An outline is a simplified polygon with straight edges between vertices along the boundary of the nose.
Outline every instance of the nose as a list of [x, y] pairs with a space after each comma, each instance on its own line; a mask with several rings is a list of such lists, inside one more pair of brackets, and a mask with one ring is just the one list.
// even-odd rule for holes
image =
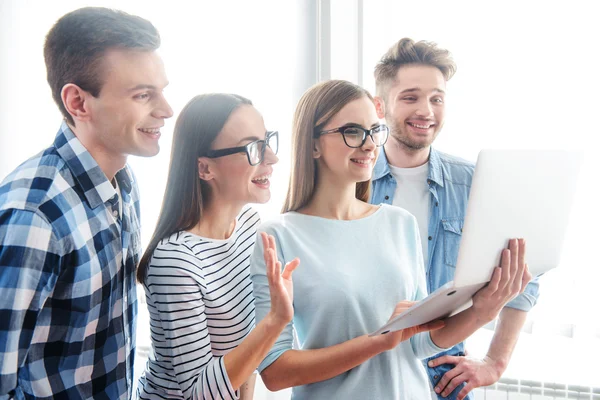
[[361, 147], [362, 150], [367, 152], [372, 151], [376, 148], [375, 142], [373, 137], [372, 134], [368, 134], [370, 135], [367, 135], [365, 142]]
[[276, 164], [279, 160], [278, 156], [273, 151], [270, 146], [266, 146], [264, 156], [263, 163], [267, 165], [271, 165]]
[[423, 100], [419, 102], [416, 112], [416, 116], [417, 115], [421, 117], [432, 117], [433, 115], [433, 111], [432, 106], [428, 99], [423, 98]]
[[166, 119], [172, 117], [174, 113], [171, 107], [162, 93], [157, 96], [159, 96], [156, 107], [153, 113], [154, 117], [161, 119]]

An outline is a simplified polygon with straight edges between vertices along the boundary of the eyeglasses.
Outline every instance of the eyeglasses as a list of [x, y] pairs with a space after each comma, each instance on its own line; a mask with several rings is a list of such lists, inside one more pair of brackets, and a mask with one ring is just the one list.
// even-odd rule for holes
[[209, 150], [205, 156], [209, 158], [217, 158], [238, 153], [246, 153], [249, 164], [253, 166], [260, 164], [264, 159], [264, 155], [266, 147], [269, 146], [275, 155], [278, 151], [278, 131], [271, 131], [266, 134], [265, 140], [257, 140], [249, 143], [243, 146], [213, 150]]
[[346, 145], [351, 148], [361, 148], [365, 143], [369, 135], [377, 147], [383, 146], [387, 141], [389, 134], [389, 129], [387, 125], [381, 124], [370, 129], [366, 129], [360, 126], [354, 125], [348, 125], [337, 128], [319, 132], [315, 132], [314, 139], [326, 134], [339, 132], [342, 136]]

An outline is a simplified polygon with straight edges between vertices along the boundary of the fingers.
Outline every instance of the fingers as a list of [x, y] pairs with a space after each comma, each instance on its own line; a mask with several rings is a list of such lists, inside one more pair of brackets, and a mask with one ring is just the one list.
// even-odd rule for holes
[[488, 289], [490, 293], [495, 293], [499, 288], [503, 273], [502, 268], [496, 267], [495, 266], [491, 281], [488, 283], [487, 288]]
[[286, 264], [286, 265], [282, 272], [281, 263], [277, 258], [275, 237], [264, 232], [261, 232], [261, 238], [263, 242], [264, 250], [264, 256], [266, 267], [267, 276], [271, 285], [275, 284], [279, 280], [280, 276], [284, 279], [290, 279], [293, 271], [295, 270], [300, 263], [299, 257]]
[[[274, 245], [274, 238], [270, 235], [264, 232], [260, 233], [263, 244], [263, 251], [265, 263], [267, 266], [267, 274], [268, 272], [270, 263], [276, 261], [276, 257], [276, 253], [274, 253], [275, 248]], [[275, 259], [274, 260], [273, 255], [275, 255]]]
[[518, 239], [517, 242], [518, 251], [517, 266], [516, 274], [514, 277], [513, 283], [511, 289], [511, 297], [518, 295], [522, 290], [522, 286], [523, 276], [525, 272], [526, 268], [525, 261], [525, 243], [524, 239]]
[[276, 249], [275, 239], [272, 235], [268, 235], [269, 247], [270, 248], [273, 250], [274, 261], [277, 262], [278, 262], [277, 258], [277, 254]]
[[432, 331], [440, 329], [446, 326], [446, 322], [443, 320], [436, 320], [426, 324], [428, 328], [428, 331]]
[[509, 242], [509, 247], [511, 255], [510, 260], [510, 272], [511, 284], [513, 279], [517, 273], [519, 268], [519, 239], [511, 239]]
[[498, 290], [501, 291], [506, 287], [510, 280], [511, 268], [511, 249], [505, 249], [502, 251], [501, 262], [501, 270], [502, 272], [500, 281], [498, 286]]
[[436, 320], [428, 323], [423, 324], [407, 329], [413, 329], [413, 333], [409, 336], [413, 336], [420, 333], [424, 332], [437, 330], [442, 328], [446, 325], [444, 320]]
[[392, 318], [402, 313], [417, 303], [414, 301], [409, 301], [405, 300], [400, 302], [396, 304], [394, 311], [391, 317], [389, 318]]
[[444, 396], [452, 392], [453, 389], [458, 385], [457, 381], [461, 380], [459, 379], [455, 380], [456, 377], [460, 375], [462, 371], [459, 368], [455, 367], [445, 373], [437, 384], [436, 384], [434, 389], [437, 394], [442, 393], [442, 396]]
[[276, 283], [277, 270], [275, 261], [274, 263], [273, 250], [269, 248], [265, 251], [264, 258], [265, 256], [266, 271], [268, 282], [271, 287]]
[[475, 389], [475, 385], [474, 385], [470, 382], [469, 381], [458, 394], [457, 396], [457, 400], [463, 400], [468, 394], [470, 392], [474, 389]]
[[283, 279], [291, 279], [292, 274], [295, 269], [297, 268], [300, 263], [300, 258], [296, 258], [294, 259], [288, 263], [286, 265], [281, 275]]
[[525, 239], [519, 239], [519, 258], [518, 263], [519, 261], [519, 266], [521, 266], [525, 267], [526, 263], [526, 256], [525, 258], [526, 252], [526, 244]]
[[265, 232], [260, 232], [260, 234], [263, 244], [263, 249], [266, 255], [267, 250], [269, 247], [269, 243], [268, 234]]
[[444, 398], [445, 397], [449, 396], [454, 390], [457, 387], [461, 384], [466, 381], [466, 377], [464, 373], [459, 373], [459, 374], [449, 381], [447, 385], [443, 390], [441, 394]]
[[451, 364], [455, 365], [459, 363], [460, 359], [458, 356], [455, 356], [445, 355], [429, 361], [428, 364], [429, 367], [436, 367], [440, 365], [447, 364]]
[[525, 271], [523, 275], [521, 289], [521, 293], [523, 293], [525, 291], [526, 287], [531, 280], [532, 279], [532, 275], [529, 270], [528, 268], [528, 264], [525, 264]]

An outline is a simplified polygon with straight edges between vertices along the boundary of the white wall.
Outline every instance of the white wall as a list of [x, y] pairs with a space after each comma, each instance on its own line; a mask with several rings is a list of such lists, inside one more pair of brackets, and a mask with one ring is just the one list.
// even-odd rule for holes
[[[404, 36], [435, 41], [452, 51], [458, 64], [458, 73], [449, 83], [447, 123], [436, 144], [439, 149], [474, 160], [479, 149], [486, 147], [585, 148], [587, 157], [566, 246], [563, 264], [544, 281], [542, 299], [531, 315], [535, 317], [538, 334], [525, 334], [507, 374], [536, 375], [539, 379], [578, 380], [574, 383], [600, 386], [600, 381], [587, 360], [600, 357], [598, 316], [600, 263], [592, 250], [597, 245], [600, 214], [594, 210], [599, 164], [595, 152], [600, 144], [596, 101], [600, 88], [596, 73], [595, 54], [600, 31], [591, 2], [465, 2], [411, 2], [387, 0], [364, 0], [363, 65], [357, 67], [357, 21], [361, 16], [357, 8], [358, 0], [331, 0], [331, 77], [360, 81], [360, 72], [365, 86], [373, 90], [372, 70], [376, 62], [392, 43]], [[163, 43], [161, 50], [171, 84], [166, 94], [177, 114], [191, 97], [201, 92], [220, 91], [236, 92], [252, 99], [265, 118], [267, 128], [281, 131], [280, 161], [273, 178], [273, 201], [259, 209], [264, 218], [277, 213], [284, 197], [289, 169], [289, 138], [292, 113], [301, 92], [318, 78], [314, 53], [316, 0], [217, 1], [84, 1], [0, 0], [0, 179], [27, 158], [52, 142], [61, 118], [46, 83], [42, 52], [44, 36], [55, 20], [68, 11], [87, 5], [100, 5], [120, 8], [150, 19], [161, 32]], [[167, 172], [173, 118], [165, 124], [161, 154], [151, 159], [131, 158], [142, 191], [143, 240], [148, 240], [158, 214]], [[554, 321], [576, 325], [577, 332], [573, 340], [556, 335]], [[469, 343], [475, 354], [484, 353], [491, 333], [485, 330]], [[569, 354], [569, 364], [548, 362], [552, 358]], [[258, 399], [270, 398], [262, 387], [257, 393]], [[277, 397], [286, 398], [288, 391]]]

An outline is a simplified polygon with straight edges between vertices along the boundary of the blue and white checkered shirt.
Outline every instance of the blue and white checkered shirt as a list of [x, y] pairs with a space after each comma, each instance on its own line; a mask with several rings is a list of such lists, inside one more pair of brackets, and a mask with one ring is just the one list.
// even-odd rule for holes
[[21, 165], [0, 184], [0, 398], [81, 399], [127, 399], [131, 398], [135, 344], [135, 322], [137, 311], [135, 268], [140, 256], [139, 204], [137, 187], [128, 166], [115, 175], [122, 198], [121, 214], [116, 190], [95, 161], [67, 125], [63, 123], [52, 146]]

